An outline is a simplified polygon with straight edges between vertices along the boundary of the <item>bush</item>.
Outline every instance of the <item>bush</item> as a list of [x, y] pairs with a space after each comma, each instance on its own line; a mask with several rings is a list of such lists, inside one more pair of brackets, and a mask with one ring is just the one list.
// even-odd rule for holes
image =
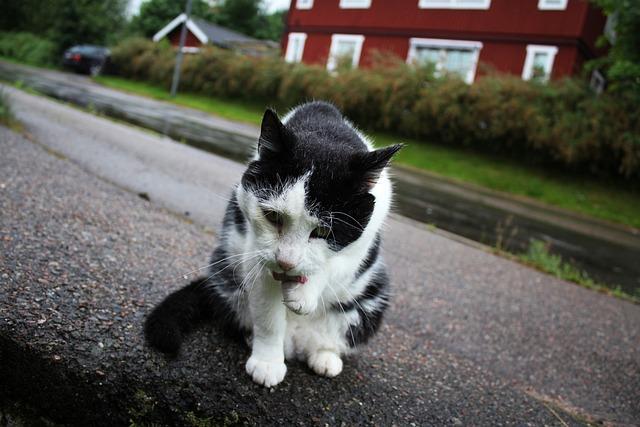
[[[185, 56], [181, 86], [183, 90], [216, 97], [229, 97], [262, 102], [285, 110], [305, 100], [324, 99], [334, 102], [352, 120], [360, 126], [451, 145], [468, 147], [481, 151], [507, 155], [532, 163], [556, 165], [565, 169], [585, 171], [598, 175], [619, 176], [635, 179], [640, 178], [640, 106], [624, 98], [603, 94], [597, 97], [582, 80], [566, 80], [545, 84], [526, 82], [511, 76], [484, 76], [471, 86], [456, 78], [434, 78], [432, 69], [412, 67], [399, 60], [385, 59], [374, 63], [371, 69], [346, 70], [332, 75], [323, 67], [287, 63], [277, 58], [250, 58], [230, 51], [206, 47], [199, 54]], [[112, 58], [122, 76], [170, 87], [175, 53], [168, 44], [158, 44], [142, 39], [129, 39], [113, 49]]]
[[0, 56], [3, 56], [34, 65], [47, 66], [54, 65], [57, 61], [56, 48], [55, 44], [48, 40], [27, 32], [11, 33], [2, 32], [0, 35]]

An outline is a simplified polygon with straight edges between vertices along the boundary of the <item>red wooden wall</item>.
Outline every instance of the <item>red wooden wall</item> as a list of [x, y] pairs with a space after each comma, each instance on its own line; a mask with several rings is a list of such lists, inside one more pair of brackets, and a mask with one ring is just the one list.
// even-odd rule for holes
[[282, 45], [285, 52], [288, 32], [302, 32], [307, 34], [303, 57], [304, 63], [326, 64], [331, 42], [331, 35], [337, 33], [366, 35], [359, 64], [365, 67], [371, 64], [373, 50], [389, 52], [405, 60], [409, 49], [409, 38], [416, 37], [479, 41], [483, 43], [478, 70], [479, 75], [489, 68], [504, 72], [521, 75], [526, 55], [526, 45], [537, 44], [558, 46], [559, 50], [554, 62], [552, 77], [556, 78], [577, 73], [584, 61], [600, 53], [595, 48], [595, 41], [602, 32], [605, 22], [603, 14], [586, 0], [569, 0], [567, 9], [562, 11], [548, 11], [538, 10], [538, 0], [492, 0], [490, 10], [418, 9], [418, 0], [373, 0], [370, 9], [339, 9], [339, 0], [315, 0], [311, 10], [296, 9], [293, 0], [287, 19], [287, 28]]

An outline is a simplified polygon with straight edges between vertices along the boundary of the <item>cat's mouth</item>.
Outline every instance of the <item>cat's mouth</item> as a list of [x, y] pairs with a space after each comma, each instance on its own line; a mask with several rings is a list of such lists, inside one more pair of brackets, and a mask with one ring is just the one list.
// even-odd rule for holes
[[288, 275], [285, 273], [281, 273], [273, 271], [272, 272], [273, 278], [278, 281], [282, 282], [283, 284], [288, 283], [302, 284], [306, 283], [308, 279], [306, 276], [298, 275], [299, 276]]

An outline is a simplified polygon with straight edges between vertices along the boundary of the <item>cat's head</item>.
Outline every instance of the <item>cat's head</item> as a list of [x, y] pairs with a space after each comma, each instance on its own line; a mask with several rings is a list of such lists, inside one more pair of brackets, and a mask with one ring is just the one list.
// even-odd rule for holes
[[359, 239], [369, 224], [376, 205], [376, 198], [372, 193], [391, 158], [402, 146], [397, 145], [373, 151], [369, 151], [356, 132], [350, 128], [350, 138], [358, 138], [359, 144], [342, 144], [338, 139], [346, 131], [333, 132], [330, 126], [320, 127], [314, 131], [304, 130], [281, 122], [275, 112], [267, 109], [263, 118], [257, 153], [242, 177], [239, 203], [250, 223], [250, 231], [255, 239], [255, 246], [262, 251], [266, 267], [277, 273], [283, 272], [301, 278], [312, 275], [326, 266], [330, 259], [338, 255], [352, 243]]

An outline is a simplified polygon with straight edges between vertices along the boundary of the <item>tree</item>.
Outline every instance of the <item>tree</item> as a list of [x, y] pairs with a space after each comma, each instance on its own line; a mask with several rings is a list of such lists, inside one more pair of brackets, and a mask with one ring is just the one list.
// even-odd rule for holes
[[259, 39], [267, 39], [279, 41], [284, 29], [284, 11], [276, 12], [269, 15], [264, 12], [261, 0], [225, 0], [222, 4], [214, 9], [214, 22], [220, 25]]
[[612, 31], [607, 38], [606, 34], [601, 40], [601, 44], [609, 46], [608, 55], [604, 58], [592, 62], [591, 68], [601, 68], [605, 73], [610, 85], [610, 91], [627, 96], [633, 96], [636, 102], [640, 102], [640, 0], [593, 0], [610, 18], [613, 24]]
[[4, 0], [2, 18], [0, 18], [0, 29], [4, 30], [29, 32], [48, 39], [55, 43], [58, 52], [74, 44], [83, 43], [105, 44], [113, 40], [114, 36], [125, 26], [124, 15], [126, 0], [49, 0], [45, 2], [37, 0]]
[[[185, 11], [186, 0], [148, 0], [142, 4], [139, 14], [134, 16], [130, 24], [130, 33], [139, 34], [147, 37], [151, 37], [176, 17]], [[192, 5], [192, 14], [206, 20], [213, 20], [213, 15], [211, 10], [207, 3], [203, 0], [193, 0]]]

